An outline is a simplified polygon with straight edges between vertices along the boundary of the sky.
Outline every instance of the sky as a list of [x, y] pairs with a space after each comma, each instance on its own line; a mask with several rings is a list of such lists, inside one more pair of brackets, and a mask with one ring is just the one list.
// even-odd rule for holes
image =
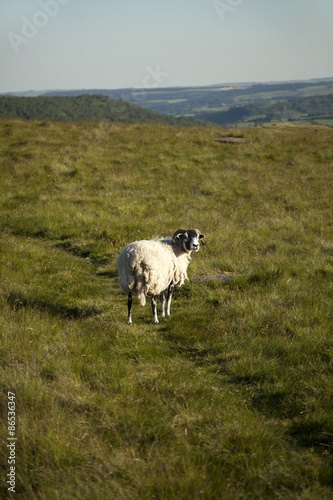
[[327, 0], [117, 0], [1, 0], [0, 11], [0, 93], [27, 90], [141, 88], [212, 85], [221, 83], [264, 82], [333, 77], [333, 0]]

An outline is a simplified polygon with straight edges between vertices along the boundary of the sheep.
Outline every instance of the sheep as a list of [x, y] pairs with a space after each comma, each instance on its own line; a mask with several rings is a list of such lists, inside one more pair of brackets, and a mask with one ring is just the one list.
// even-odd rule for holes
[[136, 241], [128, 245], [121, 251], [117, 260], [117, 265], [119, 276], [119, 284], [122, 293], [128, 294], [128, 311], [127, 324], [132, 324], [131, 310], [132, 306], [132, 293], [136, 291], [138, 299], [143, 307], [146, 303], [146, 296], [150, 294], [153, 313], [152, 324], [158, 324], [156, 301], [156, 296], [160, 295], [161, 309], [161, 317], [165, 316], [165, 298], [164, 291], [168, 288], [166, 315], [170, 317], [170, 307], [173, 290], [175, 285], [182, 286], [187, 277], [187, 268], [191, 259], [191, 251], [197, 252], [200, 247], [199, 240], [206, 236], [196, 229], [184, 230], [179, 228], [171, 238]]

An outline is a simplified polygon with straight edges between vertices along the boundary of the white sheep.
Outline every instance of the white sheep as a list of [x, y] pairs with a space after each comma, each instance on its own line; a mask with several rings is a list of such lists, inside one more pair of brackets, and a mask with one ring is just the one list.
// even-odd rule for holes
[[166, 314], [170, 317], [170, 307], [173, 289], [175, 285], [181, 286], [187, 278], [187, 268], [191, 259], [190, 252], [199, 250], [200, 246], [199, 240], [206, 236], [195, 229], [186, 230], [178, 229], [171, 238], [135, 241], [126, 246], [120, 253], [117, 262], [120, 289], [123, 293], [128, 294], [128, 314], [127, 323], [132, 324], [131, 310], [132, 306], [132, 292], [137, 292], [138, 298], [143, 307], [146, 303], [146, 296], [150, 294], [153, 312], [153, 324], [159, 323], [157, 316], [156, 295], [160, 295], [161, 305], [161, 315], [165, 317], [165, 299], [164, 292], [168, 287], [167, 306]]

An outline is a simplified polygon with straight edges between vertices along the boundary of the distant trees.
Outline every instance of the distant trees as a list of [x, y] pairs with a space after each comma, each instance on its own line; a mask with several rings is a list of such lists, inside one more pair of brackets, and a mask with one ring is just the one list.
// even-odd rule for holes
[[328, 116], [333, 115], [333, 94], [328, 94], [330, 95], [306, 97], [298, 99], [291, 99], [267, 106], [256, 106], [252, 105], [246, 106], [238, 106], [230, 108], [228, 111], [201, 113], [196, 117], [222, 125], [225, 125], [240, 122], [253, 121], [257, 123], [262, 123], [276, 120], [280, 121], [298, 119], [302, 117], [311, 117]]
[[5, 118], [33, 119], [37, 120], [48, 119], [59, 121], [94, 121], [125, 122], [129, 123], [134, 122], [150, 122], [163, 123], [173, 125], [190, 125], [199, 124], [195, 120], [184, 117], [177, 118], [172, 116], [162, 115], [156, 112], [125, 101], [121, 99], [117, 100], [112, 100], [108, 97], [104, 95], [81, 95], [79, 96], [48, 96], [30, 97], [0, 96], [0, 117]]
[[48, 96], [30, 97], [0, 96], [0, 117], [5, 118], [33, 119], [38, 120], [49, 119], [57, 121], [100, 121], [133, 123], [138, 122], [149, 122], [188, 126], [201, 124], [206, 125], [211, 122], [221, 125], [227, 125], [242, 122], [254, 122], [258, 124], [273, 121], [285, 121], [299, 119], [306, 117], [315, 118], [321, 116], [328, 116], [333, 115], [333, 94], [285, 100], [268, 106], [248, 105], [225, 108], [220, 111], [200, 113], [195, 116], [196, 120], [191, 117], [185, 116], [176, 117], [169, 114], [162, 115], [157, 112], [120, 99], [112, 100], [108, 96], [95, 94], [91, 95], [85, 94], [77, 96]]

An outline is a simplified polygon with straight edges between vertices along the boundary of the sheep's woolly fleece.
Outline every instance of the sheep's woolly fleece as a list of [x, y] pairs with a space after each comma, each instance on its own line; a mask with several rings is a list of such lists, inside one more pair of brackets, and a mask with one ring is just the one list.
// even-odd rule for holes
[[172, 238], [158, 240], [142, 240], [131, 243], [122, 250], [118, 258], [117, 263], [119, 274], [119, 282], [120, 288], [123, 293], [127, 294], [133, 290], [137, 291], [139, 302], [144, 306], [146, 302], [146, 295], [158, 295], [164, 291], [169, 285], [171, 281], [176, 285], [181, 286], [187, 278], [187, 268], [191, 258], [189, 254], [185, 253], [172, 243]]

